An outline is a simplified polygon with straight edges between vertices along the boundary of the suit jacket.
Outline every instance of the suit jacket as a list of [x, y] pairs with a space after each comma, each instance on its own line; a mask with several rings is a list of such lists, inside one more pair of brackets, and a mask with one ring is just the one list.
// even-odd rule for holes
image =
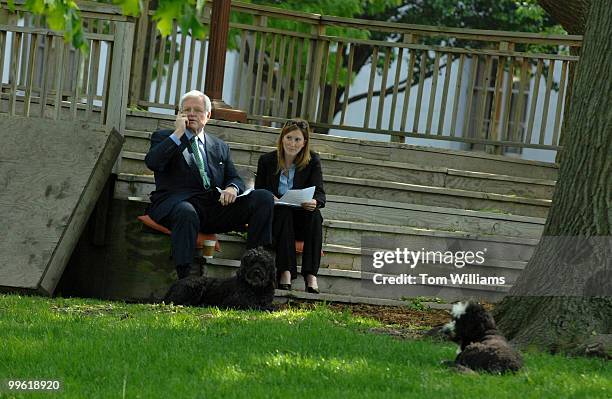
[[[321, 208], [325, 206], [326, 198], [323, 184], [323, 180], [321, 164], [319, 156], [315, 152], [311, 151], [311, 160], [301, 171], [296, 168], [293, 183], [293, 189], [300, 189], [308, 187], [315, 186], [315, 190], [314, 197], [317, 201], [317, 207]], [[280, 176], [280, 172], [277, 172], [277, 155], [276, 150], [263, 155], [259, 158], [255, 184], [255, 189], [265, 189], [273, 193], [276, 197], [280, 198], [281, 196], [278, 191]]]
[[[152, 219], [158, 222], [169, 213], [177, 203], [188, 199], [205, 191], [202, 179], [192, 154], [192, 149], [187, 137], [183, 134], [179, 147], [170, 137], [174, 130], [162, 130], [154, 132], [151, 138], [150, 149], [145, 158], [145, 165], [154, 172], [156, 186], [156, 190], [151, 193], [151, 205], [148, 212]], [[223, 140], [206, 133], [207, 171], [210, 177], [212, 190], [216, 187], [225, 188], [232, 184], [239, 188], [239, 192], [244, 190], [244, 185], [231, 159], [228, 145]]]

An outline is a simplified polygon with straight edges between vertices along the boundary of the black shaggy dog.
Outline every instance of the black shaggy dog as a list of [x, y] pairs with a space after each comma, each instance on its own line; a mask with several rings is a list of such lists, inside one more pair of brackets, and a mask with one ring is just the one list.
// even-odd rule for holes
[[217, 306], [225, 308], [270, 310], [274, 294], [274, 282], [276, 277], [275, 262], [271, 253], [260, 247], [246, 251], [241, 260], [241, 265], [235, 277], [228, 278], [188, 277], [175, 282], [170, 288], [164, 299], [165, 303], [173, 303], [177, 305], [206, 306]]
[[455, 359], [454, 364], [460, 371], [479, 370], [495, 373], [515, 372], [522, 367], [522, 359], [519, 353], [513, 349], [507, 341], [496, 328], [492, 315], [484, 309], [482, 305], [472, 302], [453, 304], [452, 314], [453, 320], [444, 327], [445, 332], [449, 333], [451, 337], [460, 347], [460, 351]]

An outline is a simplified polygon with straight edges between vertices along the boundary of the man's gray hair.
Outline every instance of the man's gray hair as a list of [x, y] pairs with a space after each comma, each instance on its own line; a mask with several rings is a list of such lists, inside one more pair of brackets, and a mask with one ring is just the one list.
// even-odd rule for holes
[[201, 98], [204, 104], [205, 112], [211, 112], [212, 107], [211, 102], [209, 97], [200, 91], [198, 90], [192, 90], [182, 95], [179, 102], [181, 110], [183, 108], [183, 104], [186, 99], [189, 98]]

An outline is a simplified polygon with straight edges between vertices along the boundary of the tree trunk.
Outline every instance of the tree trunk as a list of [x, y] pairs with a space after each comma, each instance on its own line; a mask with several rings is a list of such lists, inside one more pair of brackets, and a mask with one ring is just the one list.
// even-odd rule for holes
[[562, 25], [565, 30], [570, 34], [579, 35], [583, 35], [585, 30], [588, 12], [591, 0], [539, 0], [538, 2], [543, 9], [558, 23]]
[[520, 347], [534, 346], [551, 351], [569, 351], [594, 334], [612, 334], [612, 271], [610, 267], [610, 245], [612, 189], [611, 161], [612, 145], [612, 68], [608, 58], [612, 51], [612, 11], [607, 0], [593, 0], [587, 24], [581, 58], [577, 69], [567, 124], [564, 125], [565, 153], [551, 207], [542, 238], [526, 268], [506, 298], [496, 307], [495, 314], [500, 328]]

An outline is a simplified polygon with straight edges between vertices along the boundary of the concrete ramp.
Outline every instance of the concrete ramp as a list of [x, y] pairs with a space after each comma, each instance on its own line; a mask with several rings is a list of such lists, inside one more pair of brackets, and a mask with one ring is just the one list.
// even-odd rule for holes
[[20, 117], [0, 117], [0, 133], [2, 140], [0, 147], [0, 291], [35, 292], [46, 295], [52, 295], [91, 212], [109, 176], [122, 148], [123, 138], [116, 130], [84, 123]]

